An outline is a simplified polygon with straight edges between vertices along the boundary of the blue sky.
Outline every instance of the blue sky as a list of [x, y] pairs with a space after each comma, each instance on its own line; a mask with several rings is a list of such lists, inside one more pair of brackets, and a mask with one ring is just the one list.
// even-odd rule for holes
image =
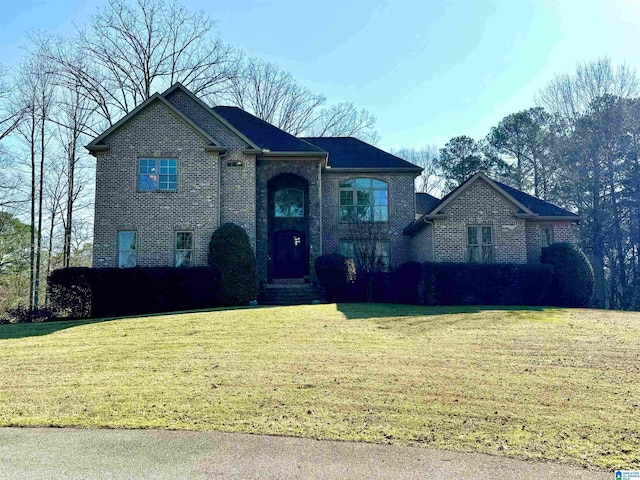
[[[535, 93], [557, 74], [572, 72], [578, 62], [607, 55], [615, 62], [640, 67], [640, 0], [388, 0], [325, 0], [321, 2], [301, 0], [234, 0], [227, 2], [182, 0], [191, 9], [203, 9], [217, 21], [217, 28], [225, 40], [249, 53], [277, 63], [294, 74], [302, 84], [315, 91], [324, 93], [331, 102], [350, 101], [376, 114], [383, 148], [432, 144], [441, 146], [453, 136], [464, 134], [480, 139], [506, 115], [533, 106]], [[73, 31], [73, 22], [83, 24], [101, 1], [24, 0], [4, 5], [0, 23], [0, 64], [11, 65], [18, 59], [28, 30], [39, 29], [64, 34]]]

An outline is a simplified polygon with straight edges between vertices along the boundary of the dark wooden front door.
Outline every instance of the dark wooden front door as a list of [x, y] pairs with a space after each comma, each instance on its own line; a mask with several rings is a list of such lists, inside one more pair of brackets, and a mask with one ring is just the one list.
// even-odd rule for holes
[[304, 232], [296, 230], [285, 230], [273, 233], [273, 278], [301, 278], [308, 274], [306, 237]]

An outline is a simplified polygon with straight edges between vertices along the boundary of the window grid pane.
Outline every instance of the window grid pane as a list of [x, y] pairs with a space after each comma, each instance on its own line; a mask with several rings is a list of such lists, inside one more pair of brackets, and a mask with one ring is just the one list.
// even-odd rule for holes
[[494, 252], [493, 231], [491, 225], [471, 225], [467, 227], [467, 262], [476, 262], [489, 263], [494, 261]]
[[175, 267], [186, 267], [191, 266], [193, 250], [193, 232], [187, 231], [176, 232], [175, 257]]
[[[377, 222], [388, 222], [388, 184], [382, 181], [368, 178], [359, 178], [340, 182], [340, 221]], [[355, 204], [356, 208], [352, 208]]]
[[478, 243], [477, 236], [477, 227], [472, 226], [468, 226], [468, 243], [470, 246], [479, 244]]
[[150, 190], [173, 191], [177, 191], [177, 159], [138, 159], [138, 188], [142, 191]]
[[118, 234], [118, 268], [126, 268], [135, 267], [137, 264], [137, 233], [134, 231], [120, 231]]
[[482, 241], [483, 245], [491, 245], [492, 243], [492, 234], [491, 227], [484, 226], [486, 227], [482, 227]]

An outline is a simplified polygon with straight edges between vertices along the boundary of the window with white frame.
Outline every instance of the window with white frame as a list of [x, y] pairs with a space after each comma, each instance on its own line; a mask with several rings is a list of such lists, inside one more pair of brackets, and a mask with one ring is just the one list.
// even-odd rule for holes
[[177, 267], [188, 267], [192, 265], [193, 259], [193, 231], [177, 231], [175, 238], [175, 258], [174, 265]]
[[553, 230], [552, 226], [542, 226], [540, 229], [540, 243], [542, 247], [547, 247], [553, 243], [554, 241], [553, 234]]
[[137, 231], [118, 231], [118, 253], [117, 264], [119, 268], [129, 268], [137, 266]]
[[494, 256], [494, 245], [493, 230], [490, 225], [467, 225], [467, 258], [468, 262], [487, 263], [493, 262]]
[[364, 267], [370, 271], [388, 271], [390, 254], [389, 251], [389, 243], [385, 241], [361, 240], [339, 240], [339, 253], [345, 257], [353, 259], [359, 268]]
[[341, 222], [349, 222], [353, 221], [366, 222], [386, 222], [389, 220], [388, 199], [388, 184], [384, 181], [368, 178], [357, 178], [344, 181], [340, 183], [340, 189], [339, 198], [340, 208], [339, 217]]
[[138, 189], [141, 191], [177, 191], [177, 159], [145, 158], [140, 158], [138, 161]]

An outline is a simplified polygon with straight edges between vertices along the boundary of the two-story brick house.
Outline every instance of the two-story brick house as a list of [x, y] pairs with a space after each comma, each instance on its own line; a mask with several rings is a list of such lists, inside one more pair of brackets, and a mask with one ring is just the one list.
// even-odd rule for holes
[[283, 279], [314, 279], [314, 261], [320, 254], [336, 252], [352, 255], [359, 238], [353, 227], [355, 217], [359, 225], [371, 225], [384, 232], [376, 247], [383, 262], [394, 267], [408, 260], [431, 261], [537, 262], [542, 244], [572, 239], [576, 215], [492, 180], [479, 173], [443, 199], [414, 193], [414, 180], [421, 168], [354, 138], [297, 138], [236, 107], [209, 107], [179, 83], [162, 93], [154, 95], [86, 146], [97, 160], [94, 247], [94, 267], [206, 265], [210, 236], [220, 224], [233, 221], [246, 229], [255, 252], [260, 284]]

